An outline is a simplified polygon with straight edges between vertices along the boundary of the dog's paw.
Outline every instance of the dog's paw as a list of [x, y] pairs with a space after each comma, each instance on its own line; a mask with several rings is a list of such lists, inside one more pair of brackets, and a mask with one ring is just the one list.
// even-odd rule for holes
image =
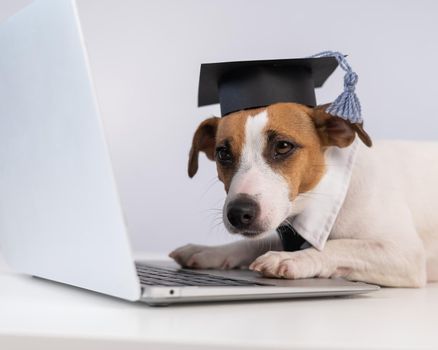
[[262, 274], [267, 277], [294, 279], [317, 277], [320, 275], [320, 262], [317, 254], [311, 254], [311, 252], [307, 250], [294, 252], [274, 251], [270, 251], [259, 257], [251, 264], [249, 268]]
[[218, 246], [214, 247], [190, 244], [188, 244], [177, 249], [170, 253], [169, 257], [173, 258], [177, 263], [184, 267], [202, 269], [231, 269], [241, 267], [242, 259], [232, 247], [228, 246]]

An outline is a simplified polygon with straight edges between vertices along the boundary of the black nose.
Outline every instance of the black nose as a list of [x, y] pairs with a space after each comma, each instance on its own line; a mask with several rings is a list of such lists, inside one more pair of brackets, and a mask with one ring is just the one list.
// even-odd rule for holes
[[259, 206], [255, 200], [248, 196], [240, 196], [240, 197], [230, 202], [227, 207], [227, 217], [229, 221], [235, 228], [240, 229], [249, 229], [257, 217], [259, 212]]

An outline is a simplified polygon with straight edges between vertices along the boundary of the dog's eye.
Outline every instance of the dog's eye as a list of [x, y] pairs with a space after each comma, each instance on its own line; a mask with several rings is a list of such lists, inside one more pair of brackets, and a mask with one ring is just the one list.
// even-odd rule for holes
[[279, 157], [284, 156], [288, 154], [294, 149], [294, 145], [291, 143], [287, 141], [279, 141], [275, 143], [274, 154], [275, 157]]
[[218, 161], [222, 164], [227, 165], [232, 163], [233, 159], [232, 155], [230, 151], [227, 147], [218, 147], [216, 150], [216, 157]]

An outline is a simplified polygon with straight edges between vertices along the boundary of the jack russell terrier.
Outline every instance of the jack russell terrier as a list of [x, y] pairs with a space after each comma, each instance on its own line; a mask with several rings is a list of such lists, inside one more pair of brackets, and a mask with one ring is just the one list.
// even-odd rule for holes
[[[322, 107], [311, 108], [297, 103], [276, 103], [267, 107], [234, 112], [223, 118], [212, 117], [203, 121], [195, 132], [189, 158], [188, 173], [192, 178], [198, 170], [198, 154], [203, 151], [210, 160], [215, 160], [220, 181], [224, 184], [227, 195], [223, 210], [223, 220], [228, 232], [250, 238], [221, 246], [186, 245], [173, 251], [170, 256], [183, 267], [209, 269], [249, 268], [268, 277], [294, 279], [318, 277], [343, 277], [350, 280], [367, 282], [383, 286], [404, 287], [422, 287], [429, 281], [438, 281], [438, 216], [435, 201], [438, 197], [438, 143], [426, 142], [388, 141], [376, 142], [372, 148], [365, 148], [357, 139], [371, 147], [371, 140], [361, 126], [327, 114]], [[350, 149], [354, 146], [357, 150], [344, 195], [328, 232], [326, 242], [314, 240], [305, 249], [285, 252], [276, 230], [281, 225], [287, 225], [289, 220], [310, 207], [316, 213], [324, 201], [324, 194], [318, 191], [319, 186], [338, 165], [332, 163], [327, 154], [332, 150]], [[330, 193], [330, 181], [326, 187]]]

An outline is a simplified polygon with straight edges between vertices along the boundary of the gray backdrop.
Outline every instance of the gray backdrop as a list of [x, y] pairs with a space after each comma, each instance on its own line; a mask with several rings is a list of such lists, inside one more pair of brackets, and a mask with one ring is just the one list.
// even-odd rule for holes
[[[438, 139], [437, 87], [438, 69], [438, 3], [434, 1], [313, 0], [309, 1], [199, 0], [155, 0], [80, 0], [78, 4], [97, 90], [125, 212], [135, 249], [161, 253], [188, 242], [215, 244], [233, 239], [222, 227], [219, 213], [224, 196], [221, 184], [217, 182], [214, 164], [202, 158], [198, 175], [191, 181], [186, 176], [186, 163], [192, 135], [199, 122], [218, 111], [218, 106], [196, 108], [196, 97], [200, 62], [299, 57], [329, 49], [338, 50], [348, 54], [350, 63], [360, 76], [357, 92], [362, 102], [366, 128], [374, 138]], [[342, 91], [342, 74], [338, 70], [317, 95], [320, 103], [330, 102]], [[31, 1], [25, 0], [0, 0], [0, 20], [6, 17]]]

